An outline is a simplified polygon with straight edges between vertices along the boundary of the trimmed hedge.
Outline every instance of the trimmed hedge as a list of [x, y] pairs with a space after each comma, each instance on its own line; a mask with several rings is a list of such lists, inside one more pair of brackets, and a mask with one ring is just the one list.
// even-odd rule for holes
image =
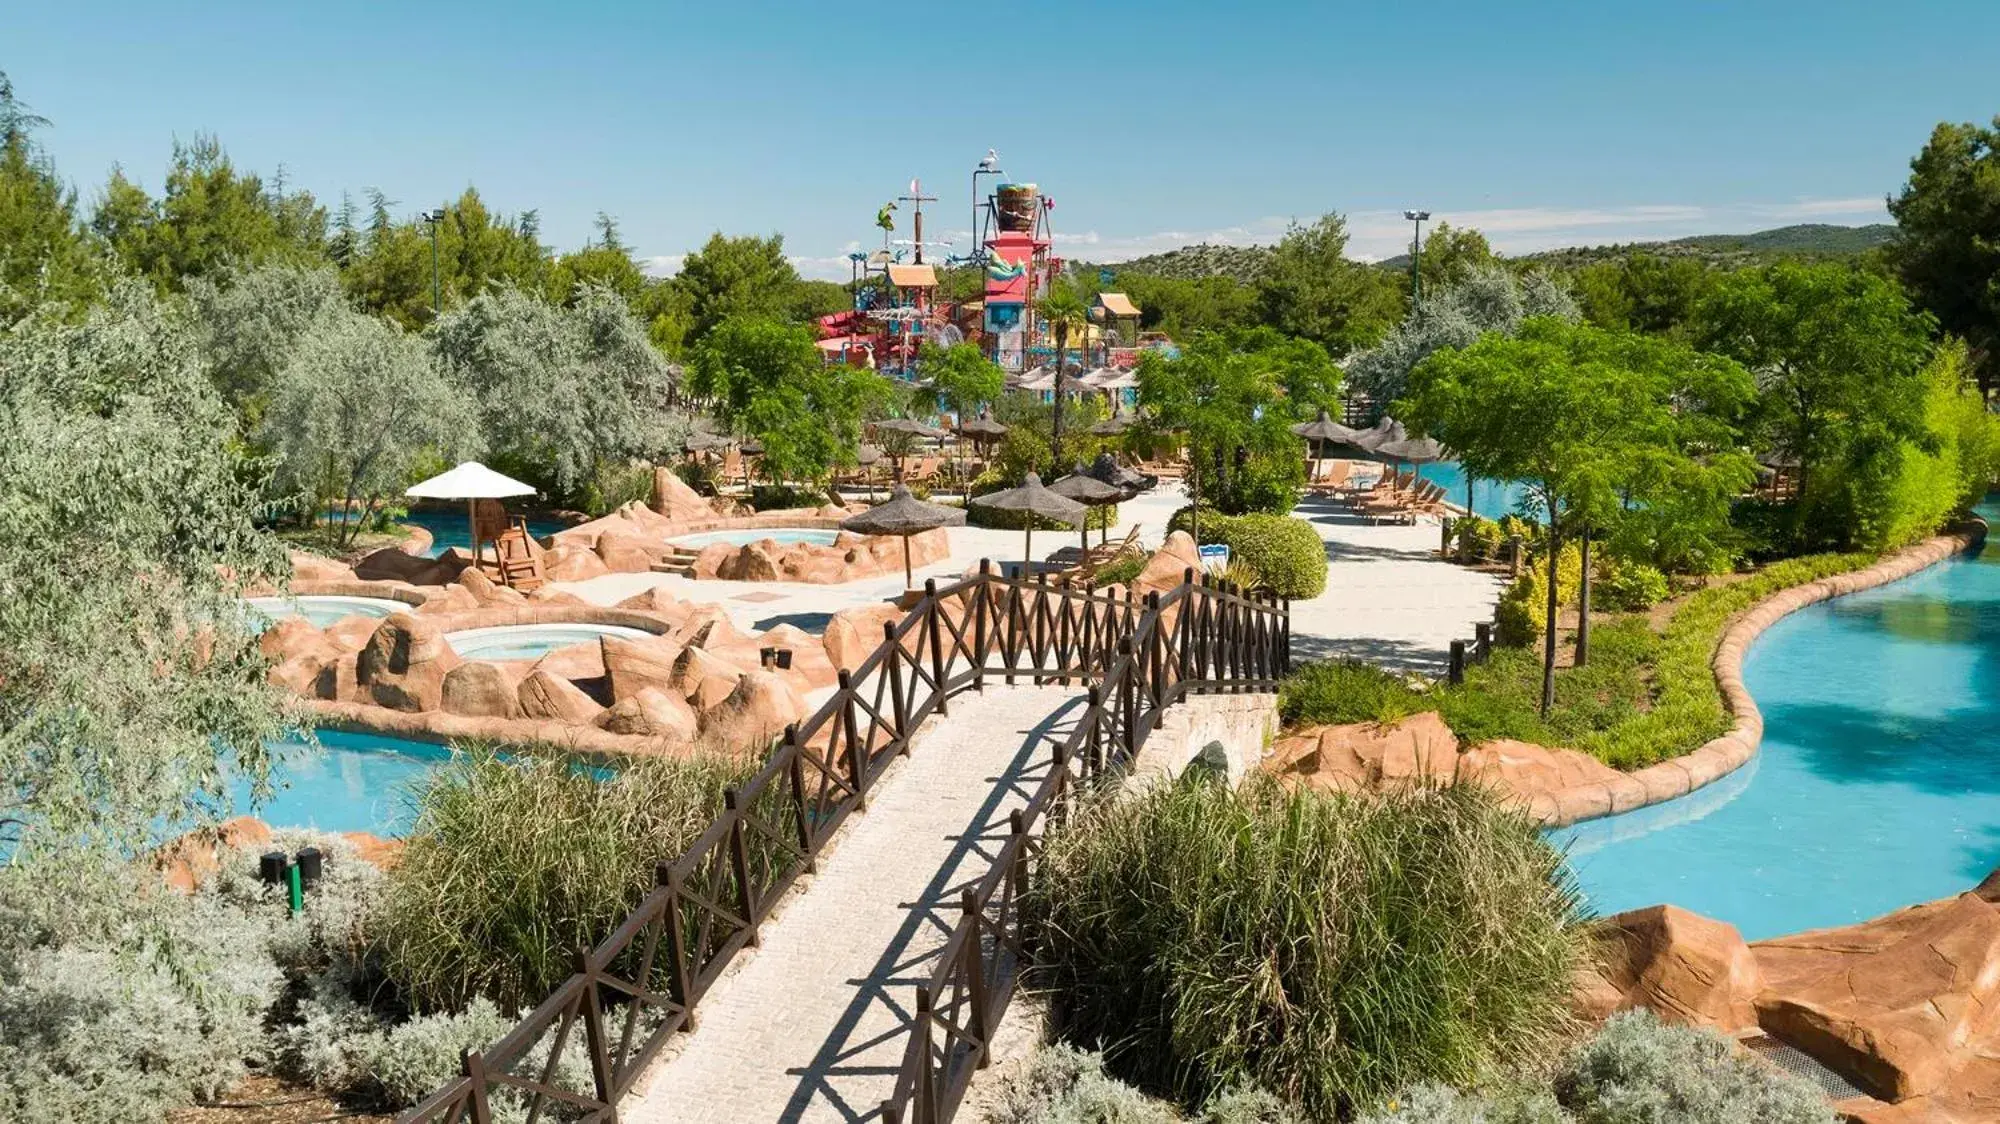
[[[1233, 562], [1238, 559], [1261, 576], [1263, 586], [1282, 597], [1293, 600], [1314, 598], [1324, 591], [1328, 569], [1325, 543], [1309, 522], [1293, 517], [1260, 513], [1227, 516], [1204, 506], [1200, 513], [1198, 541], [1203, 544], [1223, 544], [1229, 546]], [[1188, 531], [1192, 506], [1180, 508], [1169, 520], [1168, 531]]]

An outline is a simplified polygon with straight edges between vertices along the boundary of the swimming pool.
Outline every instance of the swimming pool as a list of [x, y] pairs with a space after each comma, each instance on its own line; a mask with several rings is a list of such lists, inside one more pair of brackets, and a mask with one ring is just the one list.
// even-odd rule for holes
[[533, 660], [560, 648], [596, 641], [605, 636], [639, 639], [654, 635], [641, 629], [617, 625], [578, 623], [542, 624], [499, 626], [463, 630], [446, 633], [445, 640], [461, 658], [492, 661]]
[[1743, 675], [1767, 722], [1761, 752], [1737, 774], [1680, 800], [1554, 832], [1594, 909], [1602, 915], [1665, 901], [1733, 923], [1750, 939], [1850, 923], [1971, 888], [2000, 862], [2000, 690], [2000, 544], [1894, 583], [1810, 607], [1779, 621], [1750, 649]]
[[269, 801], [252, 808], [248, 781], [238, 780], [234, 786], [235, 807], [275, 826], [315, 828], [335, 832], [362, 831], [389, 837], [406, 832], [413, 821], [414, 786], [451, 756], [445, 747], [368, 734], [321, 730], [317, 736], [322, 748], [316, 754], [301, 737], [268, 743], [273, 756], [272, 774], [274, 793]]
[[[471, 543], [468, 515], [461, 506], [458, 510], [426, 509], [411, 512], [404, 522], [423, 527], [433, 534], [432, 546], [425, 552], [425, 557], [439, 557], [448, 549], [455, 547], [470, 551]], [[529, 535], [539, 541], [567, 528], [568, 523], [547, 519], [529, 519], [526, 524]]]
[[696, 551], [719, 542], [740, 547], [768, 539], [782, 544], [803, 543], [818, 545], [834, 545], [840, 532], [834, 529], [790, 528], [775, 527], [714, 531], [685, 536], [670, 540], [675, 545]]
[[359, 596], [331, 595], [298, 595], [286, 597], [260, 597], [246, 599], [258, 622], [258, 628], [267, 627], [278, 620], [295, 616], [302, 617], [316, 627], [324, 628], [349, 616], [363, 616], [380, 619], [395, 612], [411, 610], [414, 606], [396, 599]]

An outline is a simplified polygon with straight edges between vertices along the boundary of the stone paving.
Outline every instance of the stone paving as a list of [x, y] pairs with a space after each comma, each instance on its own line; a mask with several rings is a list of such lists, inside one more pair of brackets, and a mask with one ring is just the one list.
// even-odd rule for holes
[[885, 775], [866, 814], [855, 816], [822, 860], [819, 873], [763, 928], [761, 947], [749, 951], [698, 1007], [699, 1024], [677, 1054], [655, 1066], [621, 1108], [620, 1119], [641, 1124], [783, 1121], [858, 1121], [879, 1118], [879, 1104], [891, 1094], [907, 1041], [915, 987], [930, 978], [937, 949], [956, 920], [959, 889], [986, 872], [1006, 831], [1008, 813], [1022, 805], [1051, 765], [1052, 743], [1065, 735], [1082, 696], [1074, 689], [993, 686], [952, 700], [950, 715], [919, 734], [909, 758]]
[[[1294, 657], [1300, 660], [1355, 656], [1397, 668], [1441, 674], [1451, 639], [1471, 639], [1474, 621], [1489, 620], [1503, 583], [1498, 578], [1443, 561], [1438, 556], [1439, 530], [1435, 520], [1408, 525], [1364, 521], [1343, 505], [1308, 498], [1292, 514], [1309, 521], [1326, 542], [1330, 569], [1327, 590], [1318, 598], [1293, 603]], [[756, 630], [787, 622], [817, 634], [837, 610], [893, 598], [904, 589], [901, 574], [835, 586], [696, 580], [666, 574], [614, 574], [561, 587], [594, 603], [609, 605], [655, 585], [667, 586], [678, 598], [721, 604], [740, 627]], [[1020, 532], [954, 527], [949, 558], [917, 572], [916, 579], [952, 580], [983, 558], [1018, 560], [1023, 542]], [[1187, 501], [1178, 484], [1169, 484], [1119, 506], [1120, 523], [1110, 533], [1115, 540], [1136, 524], [1143, 542], [1151, 549], [1164, 540], [1168, 517]], [[1039, 559], [1077, 541], [1071, 534], [1036, 534], [1033, 547]]]

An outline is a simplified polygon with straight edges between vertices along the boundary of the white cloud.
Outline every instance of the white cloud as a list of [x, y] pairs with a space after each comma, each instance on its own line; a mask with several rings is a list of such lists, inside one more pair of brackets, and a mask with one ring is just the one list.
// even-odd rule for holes
[[643, 273], [653, 278], [669, 278], [678, 273], [687, 255], [682, 253], [673, 255], [657, 255], [641, 259], [639, 263]]

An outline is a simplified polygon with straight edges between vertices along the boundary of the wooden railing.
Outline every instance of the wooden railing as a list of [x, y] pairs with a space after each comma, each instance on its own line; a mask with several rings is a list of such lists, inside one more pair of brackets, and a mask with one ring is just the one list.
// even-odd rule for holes
[[[401, 1116], [398, 1124], [488, 1124], [498, 1103], [519, 1107], [529, 1120], [613, 1121], [617, 1102], [675, 1034], [694, 1028], [698, 1003], [801, 874], [808, 872], [849, 813], [865, 807], [870, 789], [930, 715], [946, 713], [951, 696], [991, 679], [1090, 683], [1090, 708], [1057, 757], [1088, 779], [1135, 754], [1163, 708], [1192, 689], [1270, 690], [1288, 660], [1289, 624], [1283, 603], [1192, 580], [1165, 596], [1139, 600], [1079, 586], [1002, 578], [983, 562], [979, 574], [941, 588], [933, 581], [901, 621], [885, 623], [883, 641], [855, 670], [839, 672], [837, 691], [804, 723], [789, 728], [766, 762], [742, 787], [725, 792], [723, 811], [684, 854], [659, 866], [657, 885], [597, 948], [578, 952], [576, 972], [497, 1043], [464, 1056], [462, 1075]], [[965, 900], [966, 915], [926, 996], [951, 996], [918, 1022], [925, 1059], [942, 1050], [942, 1079], [928, 1063], [903, 1083], [932, 1090], [916, 1120], [947, 1119], [934, 1108], [962, 1096], [968, 1049], [983, 1063], [986, 1039], [949, 1031], [941, 1044], [932, 1031], [963, 1012], [996, 1022], [1012, 993], [1010, 966], [1021, 950], [1014, 900], [1030, 862], [1029, 835], [1060, 810], [1069, 789], [1071, 768], [1058, 769], [1016, 821], [1017, 835], [1002, 856], [1022, 868], [1016, 876], [997, 866]], [[587, 1062], [587, 1085], [560, 1080], [560, 1063], [580, 1052]]]
[[1008, 836], [985, 875], [961, 893], [960, 917], [940, 951], [930, 980], [915, 990], [911, 1031], [894, 1094], [879, 1107], [884, 1124], [942, 1124], [951, 1120], [975, 1072], [987, 1064], [993, 1034], [1009, 1004], [1030, 949], [1021, 906], [1047, 827], [1064, 819], [1074, 795], [1106, 776], [1116, 776], [1134, 759], [1167, 708], [1192, 693], [1271, 691], [1289, 667], [1289, 616], [1284, 604], [1210, 583], [1195, 584], [1190, 579], [1163, 598], [1150, 594], [1132, 635], [1120, 639], [1118, 655], [1089, 689], [1088, 704], [1068, 737], [1053, 749], [1053, 766], [1023, 808], [1011, 814]]

